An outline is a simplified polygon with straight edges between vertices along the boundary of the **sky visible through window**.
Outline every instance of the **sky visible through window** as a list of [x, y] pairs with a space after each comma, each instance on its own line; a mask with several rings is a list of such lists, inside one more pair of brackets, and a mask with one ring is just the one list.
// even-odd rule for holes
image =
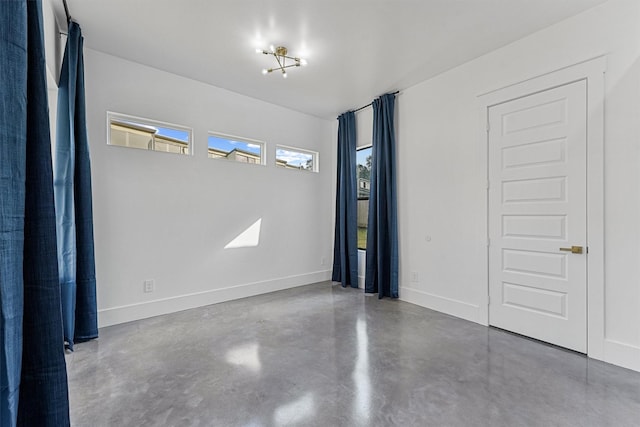
[[[214, 149], [220, 150], [228, 153], [236, 149], [243, 151], [260, 155], [261, 145], [212, 135], [208, 135], [208, 147]], [[284, 160], [290, 165], [301, 167], [305, 167], [309, 161], [313, 159], [312, 153], [305, 153], [279, 148], [276, 151], [276, 157], [280, 160]], [[188, 142], [189, 138], [189, 132], [170, 128], [155, 126], [158, 135], [170, 137], [181, 141]], [[362, 150], [357, 152], [357, 159], [358, 163], [364, 163], [366, 159], [367, 154], [371, 154], [369, 150]]]
[[247, 142], [241, 141], [237, 141], [217, 136], [209, 135], [208, 140], [208, 148], [220, 150], [228, 153], [235, 149], [241, 150], [246, 152], [253, 153], [259, 156], [261, 148], [260, 144], [254, 144]]
[[157, 135], [164, 136], [179, 140], [185, 142], [189, 142], [189, 132], [187, 131], [180, 130], [155, 126], [154, 126], [157, 130]]
[[278, 148], [276, 151], [276, 159], [285, 161], [287, 164], [299, 167], [306, 167], [308, 163], [306, 162], [312, 162], [313, 156], [311, 153], [304, 153]]
[[372, 152], [371, 147], [366, 148], [358, 149], [356, 153], [357, 153], [357, 164], [365, 165], [366, 163], [366, 158], [372, 154]]

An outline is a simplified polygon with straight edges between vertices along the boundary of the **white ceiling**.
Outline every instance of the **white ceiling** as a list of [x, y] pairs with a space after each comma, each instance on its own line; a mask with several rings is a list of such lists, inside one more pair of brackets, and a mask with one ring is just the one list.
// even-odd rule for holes
[[[81, 25], [87, 47], [319, 117], [332, 119], [343, 112], [370, 102], [375, 97], [386, 92], [408, 87], [601, 3], [607, 0], [108, 0], [67, 0], [72, 18]], [[263, 77], [260, 70], [273, 66], [274, 58], [255, 53], [256, 48], [267, 48], [270, 44], [288, 46], [290, 55], [306, 57], [309, 66], [289, 71], [287, 80], [275, 73]], [[63, 16], [62, 0], [52, 0], [59, 16]]]

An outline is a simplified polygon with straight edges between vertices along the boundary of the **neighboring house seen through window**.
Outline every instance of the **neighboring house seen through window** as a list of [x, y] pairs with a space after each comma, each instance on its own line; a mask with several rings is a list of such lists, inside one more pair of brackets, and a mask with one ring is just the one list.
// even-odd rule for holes
[[191, 154], [192, 131], [189, 128], [148, 119], [141, 118], [109, 112], [107, 113], [108, 125], [108, 144], [152, 151], [157, 151], [188, 155]]

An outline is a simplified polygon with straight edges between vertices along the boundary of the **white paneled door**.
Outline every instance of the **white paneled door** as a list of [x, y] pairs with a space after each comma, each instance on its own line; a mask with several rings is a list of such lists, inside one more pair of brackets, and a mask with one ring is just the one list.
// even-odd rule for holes
[[489, 171], [489, 287], [490, 298], [489, 319], [491, 325], [584, 353], [587, 349], [587, 306], [586, 139], [587, 122], [586, 81], [582, 80], [489, 107], [488, 113]]

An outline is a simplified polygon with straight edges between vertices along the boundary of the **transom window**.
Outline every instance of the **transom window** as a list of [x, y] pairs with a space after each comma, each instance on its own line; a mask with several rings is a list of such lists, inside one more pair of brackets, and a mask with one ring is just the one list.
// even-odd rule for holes
[[278, 145], [276, 148], [276, 166], [288, 169], [293, 169], [318, 172], [318, 153], [298, 148], [284, 146]]
[[153, 151], [157, 151], [187, 155], [191, 154], [192, 136], [192, 130], [183, 126], [170, 124], [150, 119], [146, 119], [117, 113], [107, 112], [108, 128], [108, 144], [119, 146]]
[[265, 164], [265, 157], [264, 142], [245, 138], [241, 138], [223, 134], [215, 133], [209, 133], [208, 140], [208, 158], [222, 159], [251, 164]]

